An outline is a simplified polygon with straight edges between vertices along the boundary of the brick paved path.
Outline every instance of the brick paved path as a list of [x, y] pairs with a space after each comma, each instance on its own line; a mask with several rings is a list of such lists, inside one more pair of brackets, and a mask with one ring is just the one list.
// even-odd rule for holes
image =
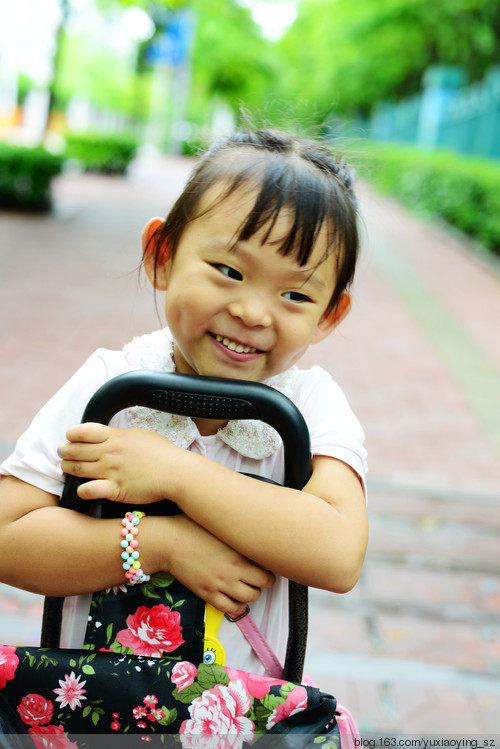
[[[365, 427], [370, 452], [369, 503], [372, 533], [366, 565], [358, 587], [345, 597], [311, 591], [311, 628], [307, 671], [324, 689], [330, 689], [352, 708], [362, 731], [392, 736], [422, 733], [465, 735], [500, 733], [500, 489], [500, 340], [497, 332], [500, 315], [499, 275], [448, 234], [415, 220], [391, 201], [378, 197], [366, 185], [361, 189], [365, 245], [355, 286], [353, 312], [331, 339], [307, 353], [304, 363], [319, 362], [335, 375]], [[151, 215], [164, 215], [186, 178], [189, 162], [173, 158], [140, 160], [126, 180], [67, 174], [56, 183], [56, 211], [47, 217], [0, 213], [0, 393], [0, 453], [6, 455], [31, 416], [97, 346], [121, 347], [131, 336], [158, 326], [153, 297], [136, 273], [141, 227]], [[41, 599], [3, 586], [0, 590], [0, 642], [16, 644], [37, 643]]]

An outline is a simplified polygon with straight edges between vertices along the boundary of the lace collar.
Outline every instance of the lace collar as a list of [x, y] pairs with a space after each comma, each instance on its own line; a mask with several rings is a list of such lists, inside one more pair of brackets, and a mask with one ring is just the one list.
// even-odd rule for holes
[[[282, 441], [277, 432], [270, 426], [258, 420], [233, 420], [217, 432], [217, 437], [243, 456], [258, 460], [268, 457], [281, 447]], [[165, 328], [133, 339], [123, 350], [130, 370], [147, 369], [168, 372], [175, 372], [175, 365], [173, 355], [173, 341], [169, 329]], [[200, 435], [195, 423], [189, 417], [166, 413], [143, 407], [127, 408], [128, 419], [131, 426], [149, 429], [165, 436], [178, 446], [188, 448]], [[295, 366], [290, 369], [264, 382], [291, 398], [299, 369]]]

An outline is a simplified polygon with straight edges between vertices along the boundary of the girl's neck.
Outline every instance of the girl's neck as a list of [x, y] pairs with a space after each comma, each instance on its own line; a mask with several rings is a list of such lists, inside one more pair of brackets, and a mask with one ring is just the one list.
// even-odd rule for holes
[[199, 431], [201, 436], [205, 436], [214, 435], [218, 432], [218, 430], [223, 428], [227, 425], [228, 421], [215, 420], [205, 419], [199, 419], [193, 418], [192, 420], [196, 425]]

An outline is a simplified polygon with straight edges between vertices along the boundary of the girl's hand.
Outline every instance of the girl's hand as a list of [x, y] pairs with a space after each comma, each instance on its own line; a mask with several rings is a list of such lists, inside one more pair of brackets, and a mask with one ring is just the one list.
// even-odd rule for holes
[[240, 609], [244, 604], [257, 600], [263, 588], [271, 588], [275, 579], [272, 573], [254, 564], [197, 524], [185, 515], [179, 515], [169, 519], [175, 523], [175, 536], [169, 539], [169, 571], [188, 588], [206, 602], [227, 614]]
[[66, 435], [69, 441], [58, 449], [58, 454], [62, 458], [61, 467], [65, 473], [90, 480], [80, 486], [77, 491], [80, 498], [90, 500], [103, 498], [116, 502], [145, 504], [154, 502], [167, 498], [165, 480], [168, 465], [174, 462], [179, 451], [184, 451], [171, 443], [168, 439], [149, 430], [130, 428], [115, 428], [95, 423], [85, 423], [71, 428]]

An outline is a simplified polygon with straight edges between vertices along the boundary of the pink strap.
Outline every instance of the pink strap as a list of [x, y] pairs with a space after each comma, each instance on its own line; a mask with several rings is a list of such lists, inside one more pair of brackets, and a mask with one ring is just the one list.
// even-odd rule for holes
[[[226, 614], [226, 618], [236, 623], [257, 656], [265, 668], [267, 675], [281, 680], [283, 673], [283, 668], [264, 636], [249, 613], [249, 608], [248, 604], [240, 610], [230, 615]], [[360, 737], [359, 730], [351, 713], [346, 707], [337, 702], [335, 716], [341, 740], [341, 749], [355, 749], [355, 739]], [[305, 677], [303, 683], [314, 685], [309, 678]]]
[[282, 679], [283, 675], [283, 667], [262, 633], [251, 616], [248, 605], [241, 610], [226, 616], [230, 621], [235, 622], [251, 646], [254, 652], [264, 666], [267, 675], [273, 678]]
[[[226, 614], [228, 620], [236, 623], [257, 656], [265, 668], [267, 675], [276, 678], [281, 679], [283, 675], [283, 668], [260, 630], [249, 613], [249, 608], [248, 604], [240, 610], [230, 615]], [[337, 702], [335, 716], [341, 740], [341, 749], [355, 749], [355, 738], [359, 738], [359, 730], [351, 713], [346, 707]], [[306, 676], [303, 683], [314, 684]]]
[[341, 704], [337, 703], [336, 711], [335, 715], [340, 736], [342, 749], [354, 749], [355, 745], [355, 739], [359, 737], [359, 731], [352, 715], [348, 709]]

